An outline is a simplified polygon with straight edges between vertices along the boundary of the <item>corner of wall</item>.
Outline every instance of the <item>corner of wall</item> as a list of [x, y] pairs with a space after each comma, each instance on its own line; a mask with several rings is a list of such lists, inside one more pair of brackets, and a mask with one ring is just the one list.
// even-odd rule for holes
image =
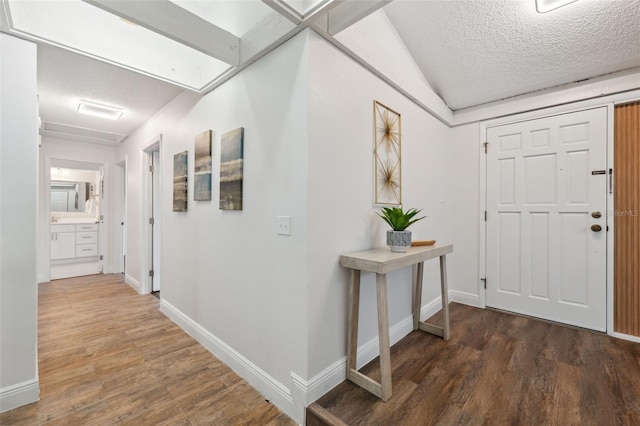
[[301, 424], [303, 423], [305, 403], [307, 399], [304, 380], [300, 379], [295, 373], [291, 372], [292, 383], [290, 389], [281, 383], [250, 360], [213, 334], [163, 298], [160, 304], [160, 309], [165, 315], [240, 376], [265, 397], [288, 415]]
[[137, 293], [142, 294], [142, 290], [140, 282], [128, 274], [125, 274], [125, 283], [127, 284], [134, 289]]
[[0, 174], [0, 231], [0, 294], [0, 388], [0, 411], [6, 411], [37, 400], [39, 395], [39, 385], [37, 369], [37, 303], [36, 238], [38, 167], [37, 52], [35, 44], [0, 32], [0, 84], [3, 88], [0, 92]]

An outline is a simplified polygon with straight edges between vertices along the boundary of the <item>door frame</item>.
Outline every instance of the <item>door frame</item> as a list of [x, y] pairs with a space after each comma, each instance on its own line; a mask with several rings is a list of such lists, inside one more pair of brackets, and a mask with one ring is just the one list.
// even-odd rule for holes
[[115, 258], [113, 263], [115, 268], [114, 272], [118, 273], [122, 272], [127, 277], [126, 264], [123, 257], [126, 255], [127, 235], [127, 198], [128, 194], [127, 187], [128, 163], [128, 156], [126, 156], [120, 161], [116, 162], [114, 177], [114, 187], [117, 193], [114, 197], [114, 228], [118, 230], [114, 235], [118, 236], [114, 238], [116, 242], [114, 252]]
[[[640, 90], [631, 91], [542, 109], [533, 110], [528, 112], [498, 117], [480, 122], [479, 129], [479, 186], [480, 192], [478, 218], [479, 240], [479, 262], [478, 291], [480, 307], [486, 308], [486, 291], [484, 287], [484, 280], [486, 276], [487, 242], [486, 223], [484, 219], [484, 215], [487, 208], [487, 157], [484, 153], [484, 144], [488, 128], [511, 124], [534, 119], [543, 118], [601, 107], [607, 107], [607, 170], [614, 167], [613, 146], [613, 117], [615, 105], [640, 101]], [[624, 338], [628, 337], [613, 331], [613, 261], [614, 257], [613, 246], [614, 223], [612, 214], [609, 214], [613, 208], [613, 194], [609, 190], [607, 196], [607, 208], [606, 223], [608, 228], [606, 258], [606, 331], [608, 335]]]
[[[141, 250], [140, 256], [141, 260], [140, 270], [141, 282], [140, 293], [145, 294], [150, 293], [152, 289], [152, 280], [148, 273], [153, 267], [151, 255], [151, 251], [153, 248], [151, 244], [151, 232], [149, 224], [149, 219], [152, 213], [151, 198], [152, 183], [149, 168], [151, 164], [151, 156], [154, 151], [159, 151], [159, 160], [162, 165], [162, 134], [159, 134], [142, 148], [141, 163], [141, 167], [142, 196], [139, 201], [141, 214], [140, 222], [141, 230], [141, 242], [140, 246]], [[155, 191], [159, 203], [162, 207], [162, 176], [161, 173], [159, 177], [160, 187]], [[160, 213], [155, 217], [156, 226], [160, 227], [158, 234], [161, 235], [162, 222]], [[158, 253], [154, 252], [154, 256], [161, 256], [161, 242], [157, 245], [158, 249]], [[157, 276], [161, 277], [161, 271], [157, 271]]]
[[42, 267], [42, 273], [38, 273], [38, 282], [47, 282], [51, 280], [51, 259], [50, 246], [51, 224], [51, 202], [49, 189], [51, 184], [51, 172], [52, 162], [56, 160], [72, 161], [99, 165], [102, 171], [103, 181], [103, 190], [100, 194], [101, 215], [107, 220], [100, 220], [99, 256], [102, 256], [101, 264], [103, 273], [111, 273], [111, 259], [109, 255], [111, 246], [107, 240], [109, 233], [109, 226], [111, 222], [111, 199], [114, 195], [111, 186], [110, 175], [111, 163], [89, 156], [79, 157], [49, 152], [45, 150], [43, 157], [43, 166], [40, 170], [42, 174], [42, 185], [38, 205], [40, 211], [39, 218], [42, 222], [40, 254], [43, 258], [37, 262], [39, 271]]

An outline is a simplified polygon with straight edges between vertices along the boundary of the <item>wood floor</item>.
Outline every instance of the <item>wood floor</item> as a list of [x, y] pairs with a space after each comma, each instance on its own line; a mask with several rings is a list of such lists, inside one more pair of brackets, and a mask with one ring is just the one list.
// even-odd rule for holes
[[[349, 425], [608, 425], [640, 425], [640, 344], [617, 339], [601, 334], [494, 311], [478, 309], [453, 303], [451, 307], [451, 338], [449, 342], [423, 332], [415, 331], [393, 346], [391, 356], [392, 363], [393, 395], [386, 403], [350, 382], [344, 382], [317, 401], [320, 406]], [[308, 426], [332, 423], [321, 419], [326, 412], [316, 416], [308, 409], [307, 422]], [[377, 358], [362, 370], [374, 378], [380, 378]]]
[[0, 425], [121, 425], [291, 425], [296, 424], [266, 400], [244, 381], [159, 311], [159, 300], [150, 295], [139, 295], [124, 283], [121, 275], [97, 275], [56, 281], [39, 285], [39, 353], [40, 401], [0, 414]]
[[[640, 425], [640, 345], [584, 330], [580, 330], [498, 312], [451, 303], [452, 338], [449, 342], [422, 332], [414, 332], [392, 347], [393, 395], [386, 404], [352, 383], [344, 382], [317, 402], [329, 412], [349, 425]], [[39, 362], [41, 397], [39, 402], [0, 414], [0, 425], [101, 425], [124, 424], [147, 425], [290, 425], [294, 423], [200, 345], [158, 311], [159, 301], [151, 295], [140, 296], [124, 283], [120, 275], [100, 275], [56, 281], [39, 285]], [[374, 378], [380, 376], [376, 360], [362, 370]], [[319, 423], [310, 415], [308, 425]]]

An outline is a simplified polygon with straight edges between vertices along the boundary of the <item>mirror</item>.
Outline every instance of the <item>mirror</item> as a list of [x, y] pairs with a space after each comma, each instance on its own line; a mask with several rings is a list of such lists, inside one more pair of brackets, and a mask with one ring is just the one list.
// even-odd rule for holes
[[98, 209], [102, 178], [101, 165], [97, 164], [72, 160], [52, 159], [51, 163], [50, 186], [50, 209], [52, 222], [61, 217], [65, 218], [72, 217], [99, 217]]
[[95, 193], [94, 188], [94, 184], [87, 182], [63, 181], [51, 181], [51, 212], [86, 212], [87, 202]]

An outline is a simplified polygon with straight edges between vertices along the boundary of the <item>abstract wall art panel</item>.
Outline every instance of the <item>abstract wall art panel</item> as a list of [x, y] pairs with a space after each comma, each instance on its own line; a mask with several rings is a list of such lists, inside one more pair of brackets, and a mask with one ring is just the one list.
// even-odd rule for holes
[[184, 151], [174, 155], [174, 168], [173, 191], [173, 212], [183, 212], [187, 211], [188, 189], [188, 151]]
[[239, 128], [222, 135], [221, 142], [220, 181], [220, 210], [243, 210], [243, 140], [244, 128]]
[[379, 102], [374, 100], [374, 177], [375, 181], [374, 190], [374, 204], [397, 205], [402, 204], [401, 189], [401, 115]]
[[212, 131], [208, 130], [196, 136], [195, 141], [194, 177], [194, 201], [208, 201], [212, 199]]

